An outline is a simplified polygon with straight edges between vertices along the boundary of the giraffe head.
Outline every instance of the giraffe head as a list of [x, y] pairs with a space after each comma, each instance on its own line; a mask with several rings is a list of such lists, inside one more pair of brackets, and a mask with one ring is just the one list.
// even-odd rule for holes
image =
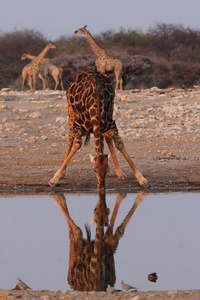
[[78, 34], [84, 34], [89, 31], [86, 29], [87, 25], [83, 26], [85, 27], [80, 28], [73, 33]]
[[27, 59], [27, 55], [29, 55], [27, 53], [23, 53], [22, 57], [21, 55], [21, 60], [23, 60]]
[[105, 180], [106, 174], [109, 170], [108, 161], [108, 155], [99, 155], [93, 160], [95, 161], [94, 170], [96, 174], [98, 182], [98, 186], [99, 192], [102, 188], [102, 191], [105, 187]]
[[50, 41], [49, 42], [47, 46], [49, 49], [56, 49], [56, 45], [54, 44]]

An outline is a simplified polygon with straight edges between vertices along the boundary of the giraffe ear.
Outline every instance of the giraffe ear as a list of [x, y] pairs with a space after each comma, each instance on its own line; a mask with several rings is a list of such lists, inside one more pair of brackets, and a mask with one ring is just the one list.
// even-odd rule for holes
[[92, 163], [95, 163], [95, 159], [96, 160], [94, 156], [91, 154], [89, 154], [90, 160]]
[[84, 28], [85, 30], [87, 27], [87, 25], [85, 25]]
[[90, 226], [92, 226], [92, 224], [96, 222], [96, 221], [95, 217], [92, 217], [90, 222]]

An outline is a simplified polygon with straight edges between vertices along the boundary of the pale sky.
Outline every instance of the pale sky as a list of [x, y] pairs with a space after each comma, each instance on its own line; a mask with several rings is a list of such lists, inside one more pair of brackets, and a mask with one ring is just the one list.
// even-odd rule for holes
[[181, 24], [185, 27], [189, 27], [193, 29], [200, 29], [200, 0], [108, 0], [32, 0], [0, 0], [0, 34], [11, 32], [14, 30], [29, 29], [33, 29], [40, 32], [48, 39], [54, 40], [62, 36], [72, 36], [75, 30], [87, 24], [91, 33], [98, 34], [107, 30], [113, 29], [117, 31], [122, 27], [125, 29], [133, 29], [145, 31], [152, 27], [155, 27], [157, 23], [164, 23]]

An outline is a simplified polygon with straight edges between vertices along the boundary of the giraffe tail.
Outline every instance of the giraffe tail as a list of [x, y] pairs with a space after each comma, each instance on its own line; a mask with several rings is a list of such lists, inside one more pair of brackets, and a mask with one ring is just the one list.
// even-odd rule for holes
[[87, 236], [87, 241], [90, 242], [91, 240], [91, 232], [90, 228], [88, 224], [85, 224], [85, 228]]
[[89, 132], [86, 136], [84, 144], [86, 146], [89, 144], [90, 140], [90, 134]]

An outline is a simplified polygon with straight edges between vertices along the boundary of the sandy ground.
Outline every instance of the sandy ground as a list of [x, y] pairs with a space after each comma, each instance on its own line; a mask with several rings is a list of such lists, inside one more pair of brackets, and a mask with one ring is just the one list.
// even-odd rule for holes
[[[200, 189], [200, 125], [199, 121], [200, 115], [200, 90], [165, 90], [151, 89], [149, 90], [125, 91], [117, 93], [115, 103], [115, 117], [119, 132], [123, 139], [127, 150], [137, 167], [149, 181], [149, 191], [153, 190]], [[68, 113], [65, 92], [47, 91], [27, 92], [8, 92], [2, 91], [0, 97], [0, 162], [1, 166], [0, 181], [0, 191], [42, 190], [50, 191], [48, 183], [63, 161], [67, 145], [68, 122]], [[92, 163], [90, 161], [89, 154], [94, 154], [94, 142], [92, 137], [89, 146], [82, 146], [69, 163], [66, 176], [58, 187], [63, 190], [91, 190], [96, 188], [97, 182]], [[109, 159], [110, 171], [106, 179], [106, 185], [108, 189], [140, 189], [132, 171], [122, 155], [117, 150], [117, 156], [122, 169], [127, 176], [127, 180], [119, 180], [115, 174], [112, 158]], [[104, 153], [109, 153], [106, 145]]]
[[79, 300], [83, 299], [86, 300], [90, 299], [121, 300], [127, 299], [128, 300], [149, 300], [147, 299], [155, 300], [159, 299], [166, 300], [172, 299], [183, 300], [189, 299], [196, 300], [200, 299], [200, 290], [182, 291], [171, 291], [153, 292], [155, 291], [143, 292], [138, 291], [136, 292], [124, 292], [122, 291], [113, 293], [101, 292], [87, 292], [65, 291], [45, 291], [41, 290], [37, 291], [17, 291], [19, 290], [14, 291], [0, 290], [0, 299], [8, 299], [12, 300], [17, 299], [30, 300], [37, 299], [46, 300], [57, 299], [61, 300], [70, 299], [75, 299]]
[[[137, 167], [147, 179], [149, 183], [148, 192], [185, 190], [200, 190], [200, 91], [199, 87], [189, 90], [177, 90], [173, 89], [161, 90], [154, 88], [147, 90], [123, 91], [117, 92], [115, 102], [115, 110], [114, 114], [120, 135], [123, 139], [127, 150]], [[0, 94], [0, 193], [29, 193], [42, 192], [47, 193], [53, 189], [47, 184], [63, 161], [67, 145], [68, 122], [68, 113], [65, 92], [55, 91], [19, 92], [2, 90]], [[70, 298], [77, 299], [91, 299], [95, 298], [118, 299], [200, 299], [200, 291], [182, 291], [119, 293], [111, 295], [107, 293], [83, 293], [68, 291], [8, 291], [0, 290], [0, 299], [66, 299]], [[91, 136], [90, 144], [82, 147], [69, 163], [66, 176], [55, 190], [65, 191], [92, 191], [96, 190], [97, 180], [88, 154], [94, 154], [94, 141]], [[106, 189], [133, 191], [141, 189], [132, 171], [122, 155], [118, 151], [117, 156], [122, 169], [128, 180], [119, 180], [116, 175], [111, 158], [109, 159], [110, 171], [106, 179]], [[104, 153], [108, 153], [107, 145]]]

